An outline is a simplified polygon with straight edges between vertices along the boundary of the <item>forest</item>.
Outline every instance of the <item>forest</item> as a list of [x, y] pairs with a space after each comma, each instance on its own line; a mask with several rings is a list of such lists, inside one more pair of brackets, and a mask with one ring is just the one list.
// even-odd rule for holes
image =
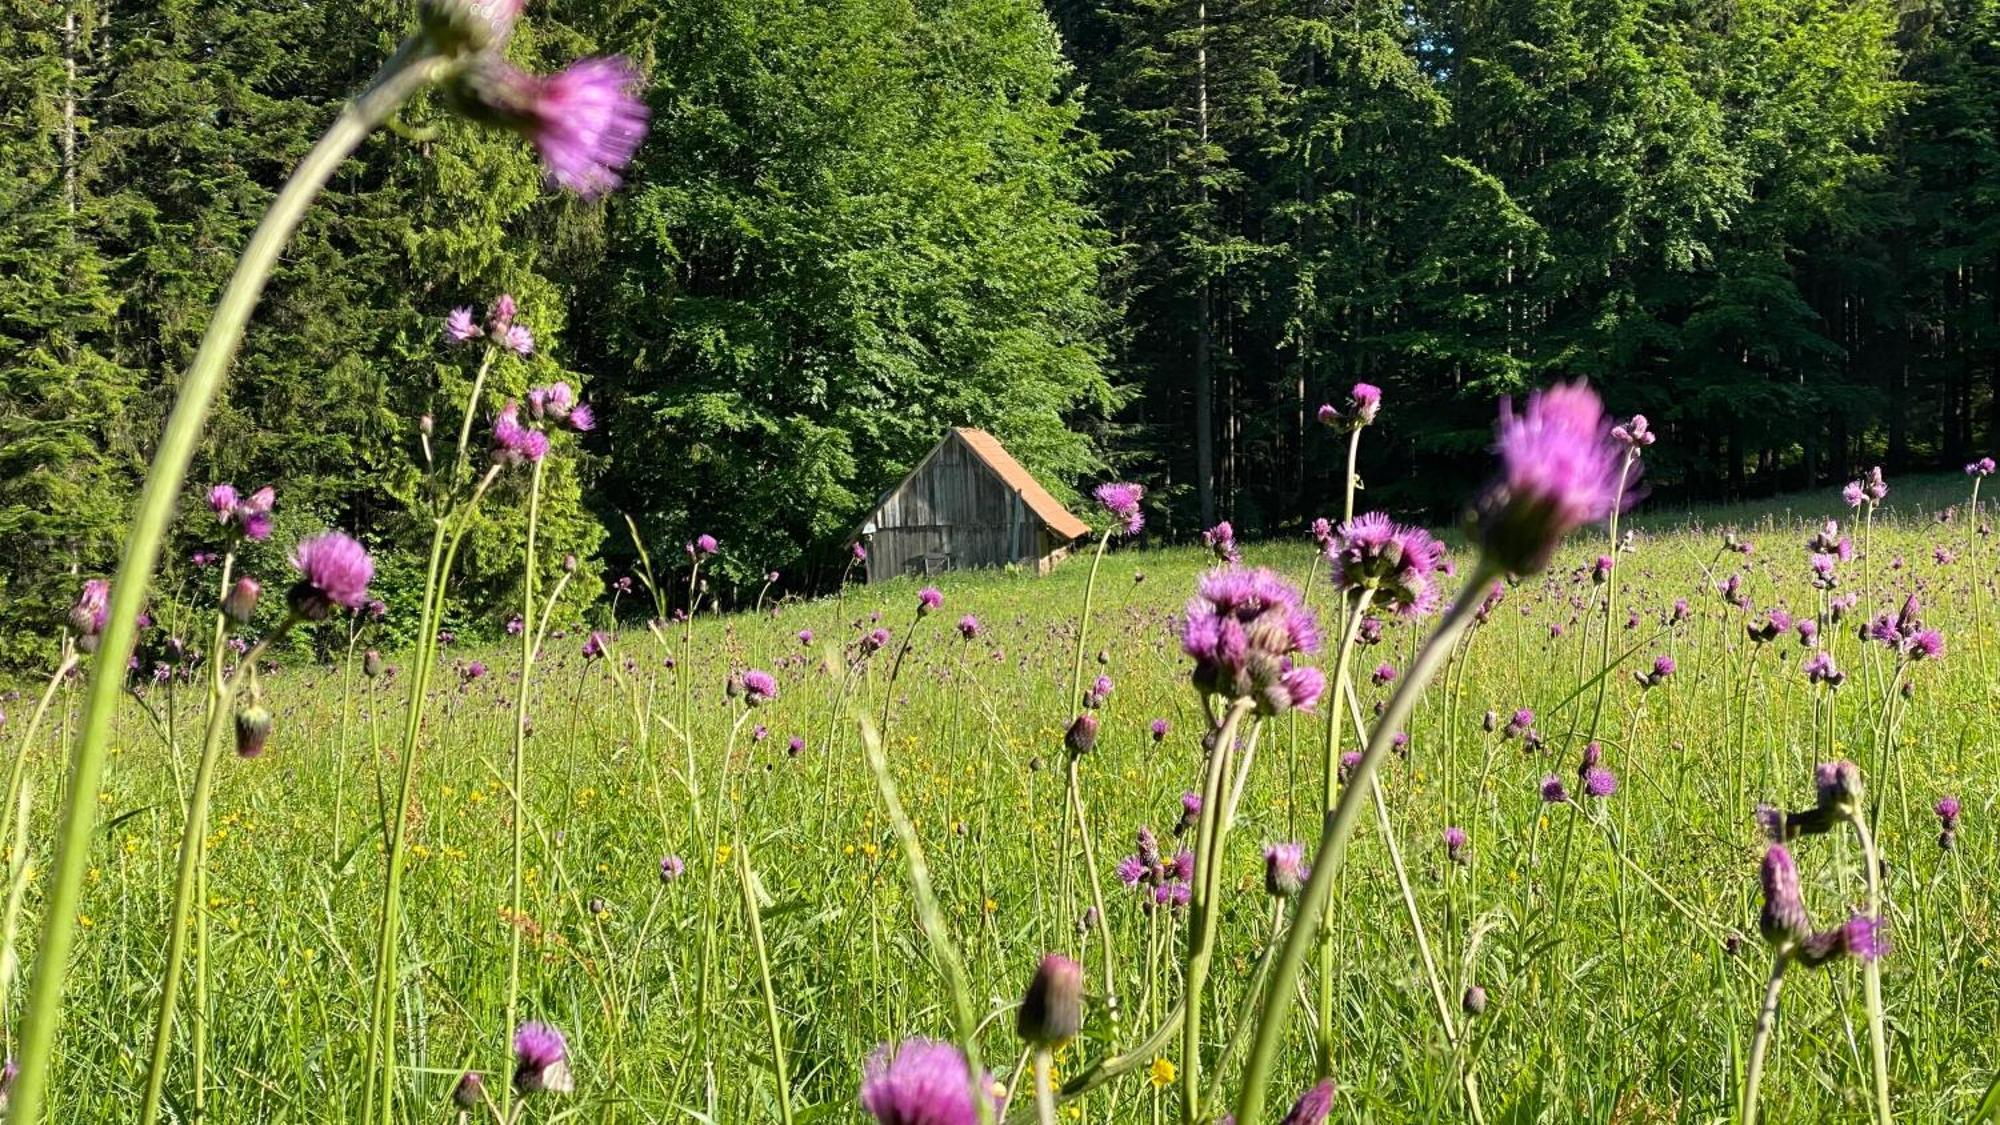
[[[2000, 438], [2000, 3], [1987, 0], [1070, 0], [552, 0], [508, 44], [523, 66], [586, 54], [626, 54], [644, 74], [652, 128], [617, 193], [592, 201], [544, 191], [532, 151], [424, 95], [340, 168], [277, 268], [195, 460], [195, 478], [277, 486], [281, 543], [328, 524], [354, 529], [376, 552], [387, 602], [421, 584], [420, 419], [464, 397], [471, 366], [440, 343], [447, 314], [512, 295], [533, 348], [495, 374], [504, 394], [563, 378], [596, 410], [580, 456], [551, 463], [539, 513], [544, 540], [624, 566], [639, 539], [665, 551], [712, 530], [731, 544], [710, 569], [723, 601], [746, 600], [776, 570], [781, 594], [834, 581], [857, 516], [952, 424], [988, 428], [1061, 496], [1108, 471], [1146, 486], [1150, 537], [1179, 541], [1225, 517], [1247, 536], [1295, 530], [1326, 511], [1345, 447], [1314, 415], [1363, 380], [1395, 402], [1359, 466], [1373, 506], [1448, 524], [1500, 396], [1580, 375], [1665, 437], [1642, 486], [1651, 498], [1739, 498], [1846, 479], [1864, 466], [1953, 467]], [[249, 230], [307, 146], [416, 17], [401, 0], [0, 0], [0, 660], [45, 656], [75, 582], [108, 566], [178, 383]], [[523, 495], [499, 491], [464, 545], [461, 629], [494, 634], [516, 585]], [[200, 526], [168, 556], [167, 597]], [[589, 601], [604, 588], [586, 572], [566, 596]]]

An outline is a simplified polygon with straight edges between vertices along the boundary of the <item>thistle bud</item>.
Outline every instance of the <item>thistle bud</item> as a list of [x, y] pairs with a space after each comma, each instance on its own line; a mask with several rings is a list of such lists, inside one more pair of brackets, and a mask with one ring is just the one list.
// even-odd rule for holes
[[1100, 723], [1096, 715], [1088, 711], [1077, 716], [1068, 729], [1065, 736], [1065, 744], [1073, 754], [1080, 755], [1086, 754], [1094, 748], [1098, 735]]
[[420, 417], [419, 424], [420, 433], [425, 436], [430, 436], [434, 433], [435, 425], [435, 421], [433, 415], [426, 413]]
[[264, 752], [273, 723], [272, 714], [259, 703], [253, 702], [239, 709], [235, 717], [236, 751], [241, 758], [256, 758]]
[[1858, 767], [1852, 761], [1844, 760], [1819, 764], [1815, 770], [1815, 779], [1818, 807], [1830, 813], [1846, 816], [1858, 809], [1861, 792], [1861, 779]]
[[379, 650], [369, 649], [364, 653], [362, 665], [364, 675], [371, 679], [378, 677], [384, 669], [384, 660]]
[[579, 561], [577, 557], [574, 553], [566, 553], [562, 561], [562, 568], [565, 573], [572, 574], [576, 573], [579, 567]]
[[479, 1107], [485, 1099], [483, 1076], [476, 1072], [468, 1071], [461, 1075], [453, 1090], [452, 1099], [455, 1105], [462, 1109], [471, 1110]]
[[1467, 988], [1462, 999], [1462, 1009], [1467, 1015], [1478, 1016], [1484, 1013], [1487, 1007], [1488, 998], [1486, 990], [1482, 986], [1475, 984]]
[[1781, 845], [1773, 844], [1766, 852], [1761, 872], [1764, 903], [1760, 917], [1760, 930], [1765, 939], [1781, 955], [1787, 955], [1799, 944], [1811, 936], [1812, 928], [1801, 896], [1796, 867], [1788, 850]]
[[1025, 993], [1017, 1015], [1016, 1030], [1021, 1040], [1038, 1047], [1056, 1047], [1073, 1039], [1080, 1029], [1082, 1020], [1082, 968], [1076, 961], [1059, 954], [1050, 954], [1044, 957]]
[[261, 593], [261, 585], [253, 578], [246, 576], [239, 579], [225, 596], [222, 603], [222, 608], [225, 615], [238, 624], [248, 624], [254, 614], [255, 608]]

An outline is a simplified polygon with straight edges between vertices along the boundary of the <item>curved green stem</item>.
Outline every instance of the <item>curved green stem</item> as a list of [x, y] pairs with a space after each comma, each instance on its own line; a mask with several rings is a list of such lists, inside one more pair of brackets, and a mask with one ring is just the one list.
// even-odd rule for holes
[[[524, 907], [525, 822], [527, 814], [525, 758], [529, 719], [530, 682], [537, 649], [535, 585], [537, 567], [536, 548], [540, 494], [546, 468], [546, 460], [537, 460], [532, 471], [523, 560], [522, 649], [511, 760], [512, 825], [508, 978], [503, 1035], [511, 1036], [518, 1024], [519, 1010], [522, 928], [518, 923]], [[511, 1112], [512, 1087], [502, 1092], [502, 1113]], [[465, 415], [469, 421], [477, 407], [477, 388]]]
[[[1887, 1056], [1887, 1041], [1879, 959], [1864, 958], [1864, 996], [1869, 1026], [1871, 1061], [1875, 1100], [1874, 1108], [1877, 1125], [1892, 1125], [1893, 1119]], [[1866, 871], [1867, 907], [1870, 918], [1880, 923], [1883, 916], [1880, 858], [1865, 816], [1857, 809], [1848, 818], [1856, 833]]]
[[1344, 861], [1346, 848], [1376, 769], [1390, 750], [1394, 731], [1403, 727], [1424, 687], [1449, 657], [1459, 634], [1467, 627], [1483, 600], [1487, 583], [1499, 576], [1499, 569], [1483, 555], [1459, 594], [1391, 698], [1334, 809], [1326, 814], [1321, 842], [1297, 914], [1266, 993], [1266, 1004], [1237, 1101], [1237, 1125], [1258, 1125], [1264, 1108], [1266, 1089], [1289, 1021], [1294, 990], [1308, 951], [1318, 936], [1320, 918]]
[[1220, 896], [1216, 885], [1227, 827], [1222, 799], [1239, 726], [1255, 705], [1251, 698], [1235, 700], [1216, 732], [1210, 752], [1195, 850], [1195, 865], [1182, 1031], [1181, 1081], [1184, 1122], [1194, 1125], [1200, 1115], [1202, 1005], [1213, 954]]
[[39, 1121], [47, 1091], [79, 899], [114, 715], [151, 581], [182, 484], [207, 417], [270, 272], [313, 198], [347, 156], [403, 102], [432, 80], [439, 63], [426, 40], [414, 38], [406, 42], [300, 163], [254, 233], [219, 301], [199, 349], [186, 374], [147, 475], [111, 590], [111, 606], [85, 698], [81, 735], [75, 746], [34, 971], [27, 993], [16, 1082], [11, 1093], [11, 1120]]
[[1747, 1064], [1742, 1109], [1742, 1125], [1755, 1125], [1759, 1106], [1759, 1094], [1765, 1061], [1777, 1014], [1783, 975], [1789, 959], [1781, 954], [1775, 958], [1754, 1030]]

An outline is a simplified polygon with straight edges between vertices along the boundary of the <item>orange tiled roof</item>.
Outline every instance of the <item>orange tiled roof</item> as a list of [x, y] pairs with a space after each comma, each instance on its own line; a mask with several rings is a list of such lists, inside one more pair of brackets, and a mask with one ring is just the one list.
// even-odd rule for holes
[[1069, 511], [1008, 453], [998, 440], [984, 430], [960, 426], [953, 430], [994, 473], [1018, 493], [1031, 510], [1056, 534], [1071, 540], [1090, 534], [1090, 527]]

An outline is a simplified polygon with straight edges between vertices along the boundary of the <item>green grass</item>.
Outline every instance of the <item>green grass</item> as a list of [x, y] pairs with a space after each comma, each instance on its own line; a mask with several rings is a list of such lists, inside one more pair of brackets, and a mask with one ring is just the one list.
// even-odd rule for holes
[[[953, 1034], [946, 978], [919, 929], [907, 869], [821, 650], [879, 622], [915, 643], [892, 686], [885, 650], [854, 691], [871, 715], [891, 707], [887, 750], [985, 1024], [984, 1058], [1006, 1081], [1020, 1059], [1009, 1012], [1043, 950], [1082, 955], [1095, 993], [1103, 968], [1073, 927], [1088, 885], [1060, 894], [1057, 853], [1070, 662], [1089, 559], [1042, 579], [997, 573], [946, 575], [944, 611], [915, 623], [915, 582], [697, 623], [691, 658], [630, 626], [614, 646], [636, 696], [579, 655], [580, 630], [551, 641], [534, 680], [528, 918], [508, 921], [508, 767], [515, 646], [444, 654], [450, 664], [481, 658], [492, 671], [470, 684], [442, 672], [422, 758], [404, 919], [398, 1077], [406, 1120], [451, 1120], [450, 1088], [468, 1064], [503, 1084], [511, 1068], [503, 1017], [509, 925], [529, 933], [524, 1014], [562, 1027], [575, 1054], [576, 1093], [536, 1096], [527, 1120], [749, 1122], [778, 1118], [769, 1033], [734, 857], [722, 863], [690, 813], [684, 774], [691, 757], [710, 800], [720, 776], [728, 847], [751, 849], [799, 1120], [854, 1121], [861, 1062], [880, 1041]], [[1758, 937], [1756, 801], [1809, 804], [1815, 759], [1854, 757], [1881, 807], [1895, 953], [1883, 964], [1899, 1120], [1960, 1121], [1972, 1114], [1999, 1069], [1995, 806], [1993, 637], [1976, 626], [1975, 581], [1990, 614], [1998, 546], [1932, 514], [1965, 492], [1956, 478], [1901, 485], [1874, 531], [1875, 596], [1829, 635], [1850, 682], [1838, 694], [1835, 748], [1818, 745], [1795, 638], [1754, 650], [1712, 583], [1739, 568], [1757, 605], [1814, 611], [1802, 547], [1809, 523], [1846, 512], [1833, 492], [1738, 509], [1641, 516], [1635, 553], [1623, 556], [1615, 654], [1601, 736], [1621, 789], [1589, 814], [1539, 801], [1544, 774], [1573, 777], [1597, 661], [1591, 585], [1573, 571], [1603, 550], [1602, 532], [1574, 540], [1548, 576], [1519, 586], [1419, 708], [1407, 761], [1391, 761], [1382, 782], [1450, 993], [1481, 983], [1490, 1007], [1467, 1022], [1490, 1121], [1715, 1121], [1730, 1118], [1768, 957]], [[294, 662], [264, 680], [277, 727], [263, 759], [226, 762], [217, 787], [209, 885], [211, 1121], [343, 1121], [358, 1118], [382, 857], [378, 786], [393, 789], [403, 673], [358, 688], [344, 725], [341, 671]], [[1146, 914], [1110, 871], [1142, 824], [1166, 835], [1197, 776], [1204, 719], [1172, 630], [1206, 558], [1191, 550], [1114, 550], [1100, 575], [1085, 672], [1115, 678], [1101, 739], [1081, 767], [1126, 1006], [1118, 1027], [1093, 1003], [1084, 1036], [1058, 1057], [1064, 1075], [1141, 1038], [1177, 998], [1185, 920]], [[177, 747], [130, 705], [107, 777], [54, 1086], [57, 1120], [124, 1120], [144, 1084], [186, 778], [197, 750], [199, 691], [151, 688], [146, 699], [174, 719]], [[1338, 892], [1336, 1120], [1459, 1120], [1459, 1094], [1378, 831], [1367, 817]], [[1260, 846], [1317, 833], [1321, 719], [1284, 717], [1267, 732], [1230, 847], [1208, 1041], [1219, 1052], [1271, 930]], [[1763, 1096], [1767, 1122], [1865, 1119], [1870, 1078], [1859, 965], [1849, 962], [1791, 975]], [[1883, 699], [1852, 625], [1917, 584], [1948, 655], [1918, 668], [1887, 771], [1876, 723]], [[1859, 900], [1860, 872], [1845, 838], [1830, 834], [1796, 848], [1815, 921], [1830, 924]], [[1178, 1098], [1136, 1072], [1071, 1105], [1083, 1121], [1178, 1120]], [[76, 693], [70, 689], [28, 757], [34, 840], [45, 842]], [[774, 669], [780, 698], [753, 713], [725, 759], [736, 706], [722, 691], [731, 666]], [[1406, 667], [1419, 632], [1395, 623], [1357, 661], [1364, 707], [1387, 694], [1365, 680], [1377, 662]], [[1481, 730], [1482, 713], [1533, 707], [1548, 744], [1536, 754]], [[1303, 1005], [1281, 1073], [1280, 1107], [1308, 1080], [1312, 1018]], [[1966, 804], [1956, 850], [1941, 853], [1931, 803], [1949, 791]], [[1252, 547], [1248, 561], [1307, 578], [1308, 545]], [[186, 1007], [167, 1091], [178, 1120], [190, 1104]], [[1662, 652], [1680, 663], [1667, 685], [1643, 694], [1628, 674]], [[1439, 836], [1453, 822], [1470, 832], [1470, 866], [1447, 864]], [[710, 1016], [701, 1018], [703, 926], [715, 927]], [[1757, 547], [1748, 560], [1718, 553], [1720, 526], [1737, 526]], [[687, 875], [663, 885], [657, 865], [668, 852], [686, 857]], [[987, 633], [961, 643], [952, 622], [969, 611]], [[1694, 620], [1668, 629], [1662, 617], [1684, 595]], [[692, 721], [679, 728], [684, 673], [692, 676]], [[11, 705], [10, 752], [32, 698]], [[1157, 746], [1146, 727], [1156, 717], [1173, 725]]]

